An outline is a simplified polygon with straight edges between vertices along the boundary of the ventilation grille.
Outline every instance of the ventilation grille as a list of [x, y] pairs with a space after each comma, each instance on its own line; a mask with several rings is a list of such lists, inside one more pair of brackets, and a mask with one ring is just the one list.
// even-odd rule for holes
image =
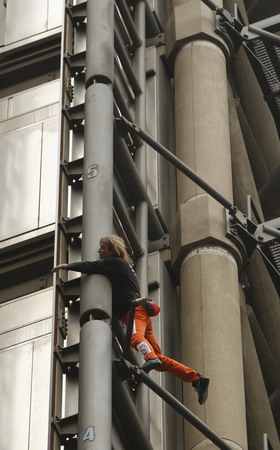
[[[280, 138], [280, 48], [269, 41], [259, 37], [247, 43], [245, 47], [247, 54], [263, 93], [265, 101], [266, 100], [274, 118], [278, 133]], [[280, 36], [280, 23], [276, 25], [278, 29], [273, 28], [265, 30]]]

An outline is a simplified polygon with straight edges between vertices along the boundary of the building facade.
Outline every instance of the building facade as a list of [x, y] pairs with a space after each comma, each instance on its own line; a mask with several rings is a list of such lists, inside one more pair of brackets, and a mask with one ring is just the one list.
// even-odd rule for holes
[[[142, 296], [154, 298], [162, 310], [154, 320], [155, 333], [165, 353], [210, 377], [209, 397], [204, 406], [199, 405], [191, 383], [183, 383], [169, 374], [154, 371], [148, 376], [201, 420], [228, 448], [243, 449], [280, 448], [280, 303], [279, 193], [280, 183], [280, 5], [274, 0], [268, 4], [263, 0], [202, 0], [70, 0], [5, 0], [0, 7], [0, 251], [0, 322], [1, 400], [0, 440], [2, 450], [113, 449], [183, 450], [218, 447], [212, 441], [136, 376], [120, 371], [126, 328], [112, 315], [110, 282], [99, 275], [82, 277], [72, 271], [55, 276], [50, 271], [58, 263], [98, 259], [99, 237], [109, 234], [122, 235], [135, 262]], [[134, 366], [143, 364], [138, 354], [132, 350], [127, 357]]]

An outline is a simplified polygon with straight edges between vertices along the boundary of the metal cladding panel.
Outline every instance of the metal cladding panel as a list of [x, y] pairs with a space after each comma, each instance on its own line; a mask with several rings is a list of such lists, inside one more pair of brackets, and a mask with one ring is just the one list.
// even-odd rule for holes
[[48, 0], [24, 0], [26, 1], [18, 0], [8, 1], [6, 8], [6, 17], [5, 40], [5, 45], [12, 43], [43, 32], [47, 30], [48, 8]]
[[56, 81], [49, 82], [34, 88], [27, 90], [15, 95], [9, 99], [8, 114], [8, 118], [21, 115], [31, 111], [33, 111], [48, 105], [58, 102], [59, 98], [60, 80], [54, 80]]
[[41, 154], [42, 124], [37, 124], [0, 137], [0, 186], [1, 198], [0, 241], [8, 238], [28, 231], [37, 228], [38, 222], [39, 196]]
[[[0, 309], [0, 335], [9, 331], [20, 328], [51, 316], [52, 312], [52, 289], [46, 289], [36, 293], [23, 297], [22, 297], [2, 305]], [[0, 342], [0, 349], [1, 347], [1, 340]]]
[[56, 27], [61, 26], [62, 22], [62, 17], [64, 1], [60, 0], [49, 0], [48, 3], [48, 30], [49, 30]]
[[1, 449], [6, 450], [46, 450], [48, 441], [48, 416], [49, 394], [50, 370], [51, 336], [49, 335], [32, 342], [29, 342], [0, 352], [1, 376], [0, 390], [1, 400], [0, 423], [0, 431]]
[[43, 123], [42, 161], [41, 178], [40, 207], [39, 218], [39, 228], [55, 222], [56, 204], [55, 200], [56, 196], [57, 182], [58, 148], [58, 118], [53, 118]]
[[6, 99], [1, 101], [0, 102], [0, 121], [2, 121], [7, 119], [8, 109], [8, 99]]
[[32, 373], [33, 343], [29, 343], [0, 352], [1, 378], [0, 389], [1, 402], [0, 419], [0, 433], [1, 449], [6, 450], [28, 450], [29, 432], [29, 419]]
[[51, 344], [51, 331], [50, 316], [52, 312], [52, 288], [27, 296], [16, 299], [1, 306], [0, 311], [0, 359], [1, 370], [0, 375], [0, 394], [1, 398], [0, 419], [0, 443], [1, 450], [46, 450], [48, 442], [48, 423], [50, 376]]
[[30, 401], [30, 441], [28, 450], [47, 450], [48, 444], [48, 423], [49, 419], [48, 415], [49, 411], [48, 407], [49, 403], [50, 373], [51, 345], [51, 336], [49, 335], [34, 341], [34, 351], [32, 373], [32, 389]]

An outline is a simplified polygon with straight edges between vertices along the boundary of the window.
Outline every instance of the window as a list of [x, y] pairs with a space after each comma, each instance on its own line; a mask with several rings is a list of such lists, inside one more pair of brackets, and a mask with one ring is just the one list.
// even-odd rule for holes
[[55, 81], [23, 92], [0, 102], [0, 116], [6, 119], [0, 123], [0, 207], [1, 211], [0, 220], [0, 240], [4, 240], [54, 223], [55, 217], [58, 140], [58, 106], [57, 102], [59, 94], [58, 90], [59, 82]]

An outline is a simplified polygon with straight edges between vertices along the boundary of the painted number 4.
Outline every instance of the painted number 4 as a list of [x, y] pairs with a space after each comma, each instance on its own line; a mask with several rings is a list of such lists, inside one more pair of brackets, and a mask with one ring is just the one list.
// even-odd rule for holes
[[95, 437], [96, 437], [94, 428], [95, 427], [91, 426], [89, 427], [88, 427], [85, 433], [83, 438], [83, 442], [86, 441], [94, 441]]

